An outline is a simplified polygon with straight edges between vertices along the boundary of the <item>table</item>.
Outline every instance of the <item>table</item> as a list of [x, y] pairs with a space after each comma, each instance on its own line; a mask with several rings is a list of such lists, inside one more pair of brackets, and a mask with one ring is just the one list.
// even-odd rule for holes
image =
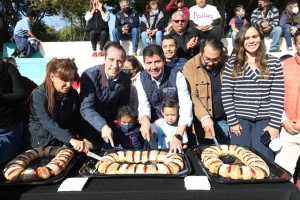
[[[57, 200], [75, 200], [84, 199], [91, 200], [110, 199], [108, 200], [133, 199], [141, 200], [154, 199], [178, 199], [182, 200], [191, 199], [203, 199], [207, 200], [212, 199], [233, 200], [231, 199], [254, 200], [258, 199], [271, 200], [296, 200], [300, 199], [299, 190], [292, 182], [265, 184], [267, 183], [255, 184], [222, 184], [211, 181], [211, 190], [186, 190], [184, 186], [184, 178], [157, 178], [141, 177], [122, 178], [95, 178], [89, 179], [82, 192], [57, 192], [61, 182], [44, 186], [0, 186], [0, 199], [3, 200], [7, 199], [10, 200], [14, 199], [27, 200]], [[186, 153], [188, 156], [192, 169], [191, 175], [204, 175], [204, 174], [194, 158], [192, 152], [188, 149]], [[74, 166], [68, 175], [68, 177], [73, 177], [78, 176], [78, 171], [86, 159], [83, 155]]]

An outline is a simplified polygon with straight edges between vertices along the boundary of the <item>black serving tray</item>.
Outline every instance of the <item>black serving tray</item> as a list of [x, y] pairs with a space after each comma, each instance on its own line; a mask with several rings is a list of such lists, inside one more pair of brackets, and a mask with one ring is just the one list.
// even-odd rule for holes
[[[74, 154], [74, 156], [70, 162], [69, 163], [65, 170], [58, 175], [49, 177], [48, 179], [36, 181], [28, 182], [24, 182], [10, 181], [6, 180], [6, 179], [3, 174], [3, 170], [8, 162], [10, 162], [11, 161], [6, 162], [2, 165], [0, 167], [1, 172], [0, 177], [0, 186], [3, 185], [46, 185], [58, 182], [65, 178], [68, 173], [74, 165], [79, 159], [82, 155], [83, 154], [73, 150]], [[47, 165], [53, 157], [44, 157], [33, 160], [28, 167], [31, 168], [38, 168], [38, 167]]]
[[[176, 174], [125, 174], [103, 174], [99, 173], [95, 167], [95, 166], [98, 161], [99, 160], [90, 157], [89, 156], [80, 169], [78, 173], [84, 177], [98, 178], [105, 177], [186, 177], [191, 171], [191, 167], [187, 157], [185, 154], [177, 154], [182, 157], [184, 164], [184, 169], [178, 173]], [[106, 150], [103, 150], [94, 152], [94, 153], [100, 156], [103, 156], [109, 153], [115, 152], [119, 152], [117, 151], [112, 150], [104, 151]], [[139, 150], [135, 149], [135, 151], [150, 151], [155, 149], [148, 150], [144, 149]], [[159, 151], [169, 151], [166, 149], [167, 150], [161, 149], [159, 149]]]
[[201, 167], [203, 171], [209, 179], [219, 183], [226, 183], [230, 184], [243, 183], [270, 183], [289, 182], [292, 177], [291, 173], [290, 173], [286, 170], [274, 162], [269, 159], [265, 156], [253, 148], [245, 146], [237, 145], [245, 148], [250, 150], [254, 153], [262, 158], [266, 163], [269, 167], [270, 171], [270, 176], [266, 178], [262, 179], [242, 180], [238, 180], [227, 178], [225, 178], [216, 174], [212, 173], [205, 167], [203, 162], [201, 160], [201, 155], [203, 150], [213, 145], [198, 145], [196, 146], [190, 147], [190, 148], [194, 155], [196, 160]]

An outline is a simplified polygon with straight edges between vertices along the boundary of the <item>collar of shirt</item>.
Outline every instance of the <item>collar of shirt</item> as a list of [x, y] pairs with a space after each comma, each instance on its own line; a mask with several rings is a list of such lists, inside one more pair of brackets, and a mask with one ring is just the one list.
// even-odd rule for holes
[[181, 38], [185, 32], [185, 31], [181, 33], [176, 32], [176, 34], [178, 34]]
[[159, 87], [160, 84], [164, 75], [164, 71], [163, 70], [161, 77], [157, 80], [155, 79], [151, 76], [152, 81], [155, 81], [156, 85]]
[[119, 79], [119, 74], [114, 78], [113, 79], [108, 76], [106, 72], [105, 72], [107, 80], [110, 81], [116, 81], [116, 83]]

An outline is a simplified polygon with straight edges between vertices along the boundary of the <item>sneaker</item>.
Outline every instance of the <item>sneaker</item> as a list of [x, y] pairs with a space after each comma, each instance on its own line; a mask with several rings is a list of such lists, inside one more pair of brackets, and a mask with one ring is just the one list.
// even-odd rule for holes
[[275, 52], [273, 53], [280, 52], [282, 51], [279, 49], [272, 49], [268, 51], [271, 52]]
[[288, 47], [288, 51], [292, 51], [293, 50], [292, 47]]
[[132, 54], [132, 56], [137, 56], [137, 52], [135, 51], [133, 51]]
[[97, 57], [97, 52], [95, 50], [92, 55], [92, 57]]
[[11, 55], [11, 57], [15, 58], [21, 54], [21, 53], [17, 48]]
[[101, 51], [99, 51], [97, 56], [99, 57], [103, 56], [103, 52]]

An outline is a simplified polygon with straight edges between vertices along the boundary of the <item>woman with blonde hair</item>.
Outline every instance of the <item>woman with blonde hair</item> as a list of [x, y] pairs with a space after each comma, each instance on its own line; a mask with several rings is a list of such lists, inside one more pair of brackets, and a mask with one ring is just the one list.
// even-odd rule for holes
[[[88, 12], [86, 13], [85, 18], [88, 24], [88, 30], [90, 34], [90, 38], [92, 45], [93, 51], [92, 56], [95, 57], [99, 56], [97, 57], [103, 56], [103, 52], [102, 51], [106, 43], [109, 39], [109, 26], [108, 28], [109, 15], [106, 11], [103, 0], [91, 0], [90, 3], [90, 7]], [[100, 48], [97, 55], [96, 48], [98, 37], [100, 38]]]
[[79, 97], [77, 91], [72, 88], [72, 83], [74, 80], [75, 72], [77, 68], [74, 62], [68, 59], [52, 59], [47, 65], [45, 81], [33, 92], [31, 97], [30, 110], [30, 119], [28, 128], [31, 147], [41, 146], [56, 145], [71, 144], [75, 150], [80, 151], [84, 150], [84, 142], [77, 139], [75, 139], [77, 131], [76, 126], [79, 115]]
[[264, 42], [264, 34], [260, 26], [256, 24], [248, 23], [241, 28], [233, 50], [231, 58], [226, 62], [223, 75], [222, 88], [222, 99], [223, 105], [228, 121], [231, 133], [231, 143], [241, 145], [252, 147], [272, 160], [275, 158], [271, 149], [259, 139], [263, 132], [268, 132], [271, 139], [278, 137], [283, 109], [284, 82], [281, 61], [276, 57], [266, 54], [266, 48]]

